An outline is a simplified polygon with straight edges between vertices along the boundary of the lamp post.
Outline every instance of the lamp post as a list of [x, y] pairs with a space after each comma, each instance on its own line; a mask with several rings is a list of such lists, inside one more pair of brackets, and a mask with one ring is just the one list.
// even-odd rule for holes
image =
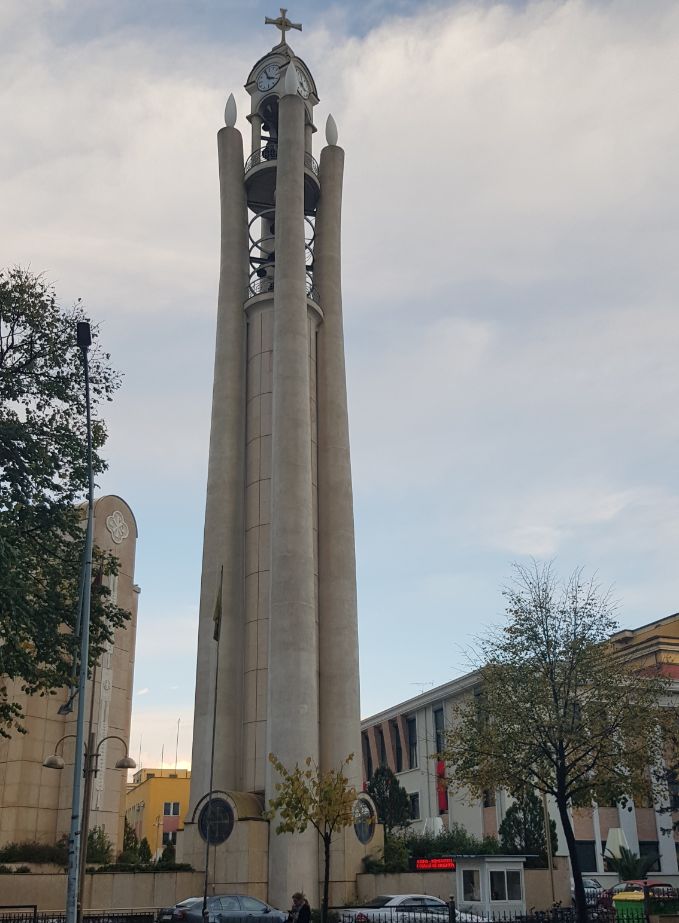
[[[120, 741], [125, 749], [125, 755], [115, 763], [115, 769], [136, 769], [136, 763], [129, 755], [127, 742], [117, 735], [109, 735], [103, 738], [95, 745], [95, 735], [90, 730], [88, 742], [80, 759], [84, 781], [84, 792], [82, 818], [80, 829], [80, 847], [75, 881], [76, 885], [74, 893], [75, 901], [75, 920], [79, 922], [82, 917], [82, 902], [84, 878], [86, 863], [91, 801], [92, 780], [99, 771], [100, 748], [105, 741], [114, 739]], [[45, 768], [64, 769], [64, 758], [57, 753], [59, 747], [67, 738], [77, 739], [77, 735], [69, 734], [64, 736], [56, 743], [54, 753], [48, 756], [43, 763]], [[71, 867], [71, 853], [69, 849], [69, 874]], [[74, 765], [78, 762], [76, 753]]]

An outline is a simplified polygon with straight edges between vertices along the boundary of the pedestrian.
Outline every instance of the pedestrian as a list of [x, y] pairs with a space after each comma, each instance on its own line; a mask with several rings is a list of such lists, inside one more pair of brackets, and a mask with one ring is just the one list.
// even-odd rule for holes
[[288, 923], [310, 923], [311, 919], [311, 909], [308, 901], [302, 892], [295, 892], [292, 896], [292, 906], [289, 912], [288, 919]]

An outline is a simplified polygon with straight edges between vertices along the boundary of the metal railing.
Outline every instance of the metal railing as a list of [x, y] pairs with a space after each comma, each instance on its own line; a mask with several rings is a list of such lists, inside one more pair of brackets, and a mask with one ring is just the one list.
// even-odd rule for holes
[[[37, 905], [0, 905], [0, 923], [65, 923], [66, 913], [62, 911], [37, 911]], [[157, 915], [157, 910], [83, 910], [83, 923], [154, 923]]]
[[[246, 175], [249, 171], [263, 163], [269, 163], [277, 161], [277, 154], [278, 144], [274, 141], [270, 141], [261, 148], [252, 152], [245, 162], [244, 172]], [[314, 175], [319, 176], [319, 165], [313, 156], [309, 153], [305, 151], [304, 160], [304, 164]]]
[[[275, 277], [265, 277], [260, 279], [253, 279], [248, 286], [248, 298], [253, 298], [259, 295], [273, 293], [275, 286]], [[318, 289], [313, 285], [311, 280], [307, 278], [306, 287], [307, 298], [320, 305]]]

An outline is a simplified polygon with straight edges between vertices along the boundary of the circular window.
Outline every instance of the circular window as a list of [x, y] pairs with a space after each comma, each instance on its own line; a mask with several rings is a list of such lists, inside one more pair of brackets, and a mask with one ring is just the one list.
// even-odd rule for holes
[[357, 838], [361, 843], [366, 844], [371, 840], [374, 834], [376, 822], [376, 816], [371, 803], [364, 799], [359, 798], [355, 803], [353, 810], [354, 828]]
[[218, 845], [224, 842], [230, 835], [233, 829], [235, 821], [233, 810], [228, 802], [222, 798], [213, 798], [201, 808], [198, 820], [198, 827], [201, 837], [212, 845]]

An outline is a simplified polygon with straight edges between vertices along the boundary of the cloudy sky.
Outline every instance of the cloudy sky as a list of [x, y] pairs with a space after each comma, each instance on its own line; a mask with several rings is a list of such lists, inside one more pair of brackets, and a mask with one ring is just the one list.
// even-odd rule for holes
[[[414, 0], [300, 0], [289, 14], [305, 26], [290, 42], [312, 70], [321, 95], [317, 123], [333, 113], [347, 157], [344, 208], [344, 296], [357, 538], [363, 715], [368, 715], [466, 671], [472, 636], [502, 618], [502, 591], [515, 560], [552, 559], [563, 574], [582, 564], [614, 591], [621, 626], [633, 627], [679, 610], [678, 362], [679, 202], [679, 5], [673, 0], [538, 0], [534, 2], [418, 2]], [[279, 15], [276, 6], [253, 0], [4, 0], [0, 4], [0, 251], [3, 265], [19, 264], [47, 274], [65, 304], [82, 296], [125, 383], [108, 411], [110, 469], [99, 486], [128, 500], [140, 524], [137, 577], [141, 590], [131, 750], [147, 765], [173, 761], [180, 718], [179, 764], [189, 761], [218, 263], [218, 193], [215, 137], [229, 91], [237, 96], [240, 129], [247, 133], [245, 79], [252, 64], [278, 40], [263, 17]]]

